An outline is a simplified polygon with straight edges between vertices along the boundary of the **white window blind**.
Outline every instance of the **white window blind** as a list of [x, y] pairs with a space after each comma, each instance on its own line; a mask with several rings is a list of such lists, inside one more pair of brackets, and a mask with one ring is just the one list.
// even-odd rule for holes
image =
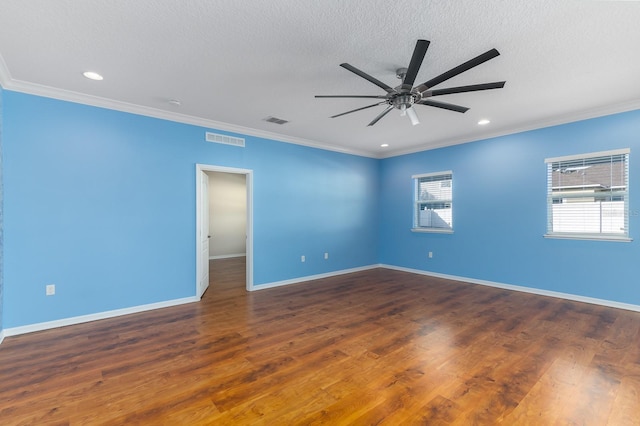
[[547, 159], [547, 209], [548, 213], [547, 236], [554, 237], [604, 239], [628, 239], [628, 223], [629, 149]]
[[452, 231], [452, 204], [453, 200], [452, 191], [452, 171], [442, 172], [412, 176], [415, 185], [414, 200], [414, 218], [413, 229], [419, 231], [425, 231], [448, 232]]

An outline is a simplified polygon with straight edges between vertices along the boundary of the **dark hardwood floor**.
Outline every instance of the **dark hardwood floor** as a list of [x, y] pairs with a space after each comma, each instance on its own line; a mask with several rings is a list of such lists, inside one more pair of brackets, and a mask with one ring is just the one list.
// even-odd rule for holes
[[379, 269], [250, 293], [244, 291], [244, 258], [211, 262], [211, 285], [201, 302], [8, 338], [0, 346], [0, 425], [122, 424], [179, 425], [220, 424], [308, 425], [312, 424], [463, 425], [640, 425], [640, 313], [425, 277], [396, 271]]

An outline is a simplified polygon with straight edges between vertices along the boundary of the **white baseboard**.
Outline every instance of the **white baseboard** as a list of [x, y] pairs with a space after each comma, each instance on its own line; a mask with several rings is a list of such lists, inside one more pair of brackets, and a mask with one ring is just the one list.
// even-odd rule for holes
[[209, 260], [223, 259], [230, 258], [242, 257], [246, 257], [246, 253], [240, 253], [236, 254], [220, 255], [211, 256], [210, 255]]
[[[476, 279], [396, 266], [384, 264], [376, 264], [367, 266], [348, 269], [258, 285], [254, 286], [253, 291], [295, 284], [309, 281], [378, 268], [383, 268], [445, 279], [527, 293], [599, 305], [633, 311], [640, 312], [640, 305], [631, 304], [553, 291]], [[120, 309], [51, 321], [0, 330], [0, 345], [6, 337], [94, 321], [173, 306], [195, 302], [199, 300], [196, 296]]]
[[155, 303], [114, 310], [74, 317], [22, 326], [4, 329], [1, 336], [4, 337], [12, 336], [61, 327], [89, 322], [104, 319], [152, 310], [189, 303], [196, 302], [199, 300], [196, 296]]
[[[200, 299], [192, 295], [191, 297], [133, 307], [68, 318], [52, 321], [33, 324], [24, 326], [9, 328], [2, 330], [0, 337], [1, 338], [61, 327], [89, 322], [104, 319], [152, 310], [188, 303], [196, 302]], [[253, 291], [293, 284], [350, 273], [381, 267], [377, 264], [368, 266], [303, 277], [294, 279], [270, 283], [254, 286]]]
[[578, 295], [528, 287], [500, 283], [489, 281], [451, 275], [432, 272], [383, 264], [378, 267], [429, 276], [468, 283], [493, 287], [510, 290], [563, 299], [610, 307], [615, 308], [633, 311], [640, 312], [640, 305], [637, 305]]
[[376, 264], [367, 266], [335, 271], [327, 273], [320, 274], [302, 277], [292, 279], [256, 285], [254, 285], [252, 291], [260, 290], [294, 284], [300, 283], [308, 281], [331, 277], [351, 273], [358, 272], [381, 267], [381, 265]]

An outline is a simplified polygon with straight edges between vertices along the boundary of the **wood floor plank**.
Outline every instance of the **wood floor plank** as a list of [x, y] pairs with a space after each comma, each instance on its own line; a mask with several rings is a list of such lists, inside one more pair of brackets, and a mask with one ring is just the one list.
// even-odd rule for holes
[[0, 425], [99, 424], [205, 425], [210, 424], [292, 425], [328, 424], [435, 425], [545, 425], [549, 424], [640, 425], [640, 313], [481, 286], [383, 269], [376, 269], [249, 293], [244, 290], [245, 258], [210, 261], [210, 285], [201, 302], [8, 338], [0, 345]]

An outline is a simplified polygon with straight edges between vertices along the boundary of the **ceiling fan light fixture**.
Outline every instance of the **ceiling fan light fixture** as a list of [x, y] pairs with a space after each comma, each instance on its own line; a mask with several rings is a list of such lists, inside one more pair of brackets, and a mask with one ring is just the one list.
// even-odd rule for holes
[[412, 125], [414, 126], [420, 123], [420, 122], [414, 109], [414, 108], [411, 107], [407, 109], [406, 112], [410, 120]]

